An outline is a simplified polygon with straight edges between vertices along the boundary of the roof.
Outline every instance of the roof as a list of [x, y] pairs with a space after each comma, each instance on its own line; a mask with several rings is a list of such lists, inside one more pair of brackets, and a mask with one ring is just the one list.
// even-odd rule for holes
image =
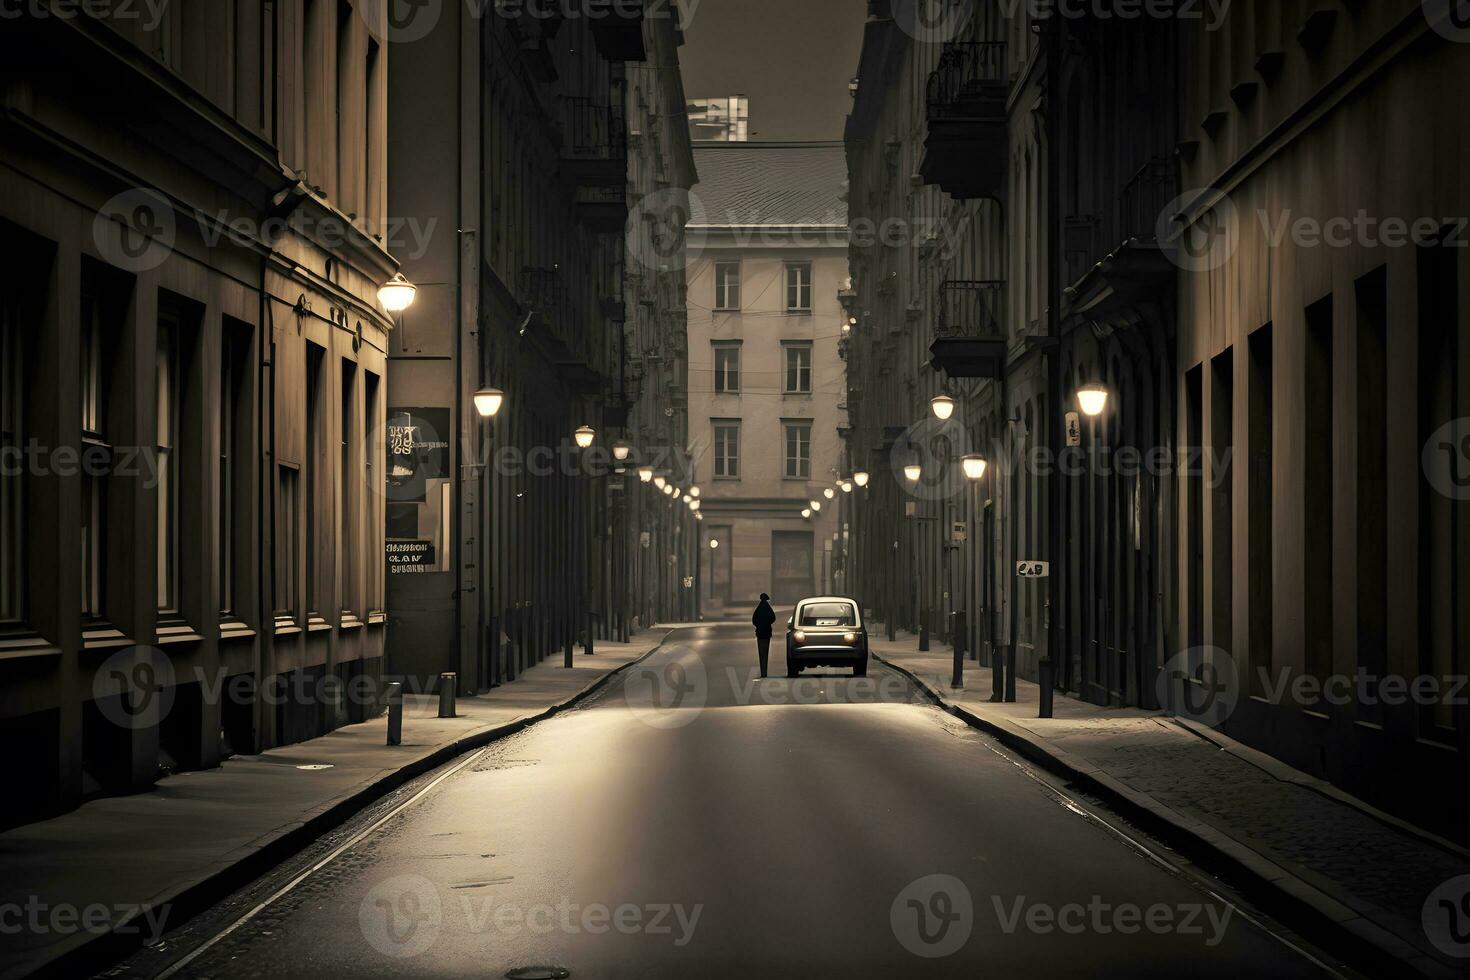
[[699, 179], [692, 192], [703, 209], [691, 218], [691, 226], [815, 225], [845, 227], [848, 219], [846, 202], [842, 200], [848, 173], [843, 142], [695, 142], [694, 153]]

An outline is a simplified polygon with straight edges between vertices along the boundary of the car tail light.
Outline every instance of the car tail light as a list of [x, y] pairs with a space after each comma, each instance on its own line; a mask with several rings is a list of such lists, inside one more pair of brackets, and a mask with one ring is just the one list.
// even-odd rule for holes
[[857, 638], [857, 634], [852, 631], [848, 631], [843, 634], [843, 641], [848, 644], [852, 644], [856, 642]]
[[794, 642], [797, 644], [801, 644], [805, 642], [806, 638], [804, 631], [796, 630], [793, 635]]

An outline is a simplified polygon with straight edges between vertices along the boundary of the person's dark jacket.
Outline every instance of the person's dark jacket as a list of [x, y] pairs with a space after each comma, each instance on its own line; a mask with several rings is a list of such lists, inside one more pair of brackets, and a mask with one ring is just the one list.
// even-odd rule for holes
[[762, 600], [755, 609], [752, 620], [758, 638], [769, 638], [772, 634], [772, 628], [776, 618], [774, 611], [768, 601]]

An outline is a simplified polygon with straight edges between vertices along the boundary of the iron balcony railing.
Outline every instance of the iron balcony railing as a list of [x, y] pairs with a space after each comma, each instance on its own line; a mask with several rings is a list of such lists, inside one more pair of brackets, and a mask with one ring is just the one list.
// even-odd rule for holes
[[940, 337], [992, 340], [1005, 340], [1004, 313], [1005, 282], [1000, 280], [946, 280], [940, 287], [936, 313], [935, 334]]
[[589, 159], [608, 159], [627, 155], [626, 127], [619, 107], [595, 103], [590, 97], [563, 97], [563, 155]]
[[982, 102], [995, 86], [1005, 84], [1007, 80], [1006, 42], [949, 42], [941, 54], [936, 67], [929, 77], [927, 87], [927, 103], [931, 117], [961, 117], [979, 114]]
[[1119, 227], [1108, 237], [1121, 241], [1133, 238], [1152, 240], [1157, 237], [1161, 226], [1167, 230], [1169, 221], [1174, 216], [1164, 214], [1166, 207], [1178, 197], [1178, 183], [1176, 166], [1170, 158], [1157, 157], [1145, 164], [1130, 180], [1120, 194], [1118, 204]]

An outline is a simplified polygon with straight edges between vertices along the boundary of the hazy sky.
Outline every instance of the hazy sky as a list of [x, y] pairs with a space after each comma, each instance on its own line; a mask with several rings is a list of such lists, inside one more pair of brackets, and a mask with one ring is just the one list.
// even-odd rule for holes
[[682, 0], [690, 13], [680, 60], [686, 96], [691, 99], [742, 94], [749, 97], [752, 141], [840, 139], [851, 100], [846, 86], [856, 72], [866, 14], [866, 0]]

